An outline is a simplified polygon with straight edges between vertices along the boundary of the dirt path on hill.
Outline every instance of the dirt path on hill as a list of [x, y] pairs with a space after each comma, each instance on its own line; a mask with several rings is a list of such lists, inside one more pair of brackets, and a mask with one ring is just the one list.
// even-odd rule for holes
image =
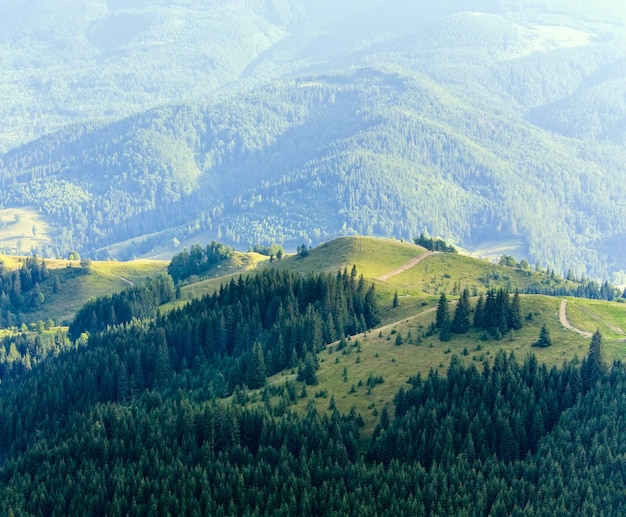
[[575, 327], [571, 324], [567, 318], [567, 305], [568, 301], [564, 299], [561, 302], [559, 313], [559, 321], [562, 326], [579, 334], [585, 337], [592, 337], [592, 333], [579, 329]]
[[427, 251], [427, 252], [412, 259], [408, 262], [396, 269], [392, 271], [379, 276], [376, 280], [384, 281], [393, 276], [400, 274], [413, 267], [426, 258], [433, 255], [440, 254], [436, 251]]
[[127, 278], [123, 277], [124, 276], [117, 275], [118, 278], [129, 285], [129, 286], [134, 287], [136, 284], [132, 281]]

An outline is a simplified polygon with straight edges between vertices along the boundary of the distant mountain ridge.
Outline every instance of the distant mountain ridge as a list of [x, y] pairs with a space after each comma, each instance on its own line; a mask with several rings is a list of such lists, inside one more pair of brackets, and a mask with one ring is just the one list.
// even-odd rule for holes
[[[94, 257], [144, 255], [167, 242], [202, 235], [244, 248], [259, 242], [281, 242], [293, 248], [302, 243], [314, 244], [342, 234], [390, 235], [411, 238], [425, 231], [470, 248], [486, 240], [515, 238], [524, 241], [529, 259], [557, 269], [620, 281], [626, 268], [622, 258], [626, 219], [624, 203], [626, 90], [624, 14], [618, 3], [606, 1], [592, 7], [555, 1], [548, 6], [502, 2], [449, 2], [433, 11], [424, 2], [360, 3], [263, 2], [259, 4], [212, 2], [207, 6], [192, 1], [153, 6], [139, 0], [131, 4], [93, 2], [90, 21], [78, 26], [90, 43], [79, 47], [88, 54], [97, 46], [101, 60], [95, 68], [103, 78], [143, 55], [150, 58], [126, 77], [126, 101], [118, 95], [119, 74], [101, 102], [110, 113], [64, 115], [52, 104], [45, 104], [63, 129], [0, 155], [0, 201], [5, 207], [31, 205], [40, 209], [52, 227], [51, 241], [40, 253], [54, 256], [75, 248]], [[172, 57], [194, 55], [187, 45], [201, 24], [211, 19], [215, 29], [198, 52], [217, 60], [199, 67]], [[136, 81], [151, 75], [160, 58], [171, 60], [171, 66], [191, 71], [186, 78], [166, 67], [156, 83], [136, 90]], [[119, 120], [119, 114], [145, 107], [142, 98], [163, 106]], [[85, 86], [76, 85], [75, 95], [98, 99], [87, 92], [91, 67], [85, 67]], [[72, 32], [62, 23], [56, 30], [66, 33], [48, 38], [39, 34], [43, 47]], [[224, 47], [236, 18], [241, 24], [231, 45]], [[33, 125], [33, 132], [51, 129], [56, 122]], [[7, 117], [7, 128], [20, 126], [19, 119]], [[109, 103], [106, 95], [116, 95], [123, 103]], [[66, 126], [68, 120], [99, 120]], [[19, 36], [32, 42], [34, 30]]]

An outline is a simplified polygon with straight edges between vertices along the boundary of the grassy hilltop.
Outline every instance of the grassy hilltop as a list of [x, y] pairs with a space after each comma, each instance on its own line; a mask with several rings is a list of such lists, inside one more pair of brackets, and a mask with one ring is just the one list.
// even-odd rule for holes
[[[180, 298], [161, 307], [166, 311], [217, 291], [221, 285], [270, 269], [287, 270], [304, 276], [324, 272], [332, 274], [355, 267], [358, 276], [363, 275], [366, 285], [375, 285], [380, 322], [376, 328], [330, 344], [318, 356], [317, 386], [307, 386], [303, 397], [302, 382], [296, 382], [296, 369], [287, 369], [267, 379], [266, 389], [273, 406], [284, 404], [284, 385], [297, 391], [298, 397], [288, 403], [303, 412], [312, 402], [320, 412], [335, 406], [345, 413], [353, 407], [362, 415], [369, 430], [376, 426], [381, 409], [393, 405], [393, 396], [416, 372], [426, 376], [431, 369], [445, 376], [452, 355], [456, 355], [466, 364], [473, 364], [479, 368], [493, 360], [499, 349], [512, 353], [521, 361], [530, 353], [536, 354], [539, 361], [557, 367], [567, 360], [586, 356], [590, 340], [587, 334], [600, 329], [604, 337], [607, 360], [626, 358], [626, 304], [568, 297], [567, 318], [580, 333], [564, 327], [558, 316], [563, 297], [523, 294], [521, 298], [522, 328], [495, 339], [484, 331], [473, 328], [465, 334], [453, 334], [449, 341], [442, 341], [432, 327], [439, 298], [443, 291], [448, 296], [450, 316], [454, 313], [458, 298], [464, 288], [469, 288], [472, 311], [479, 295], [493, 288], [524, 292], [531, 285], [572, 287], [575, 283], [528, 269], [510, 267], [456, 253], [433, 253], [410, 242], [366, 237], [343, 237], [308, 250], [305, 256], [295, 254], [272, 260], [257, 253], [235, 253], [227, 260], [215, 266], [200, 277], [191, 277], [182, 285]], [[141, 260], [127, 262], [95, 261], [83, 265], [77, 260], [45, 260], [50, 276], [42, 285], [45, 301], [42, 306], [22, 315], [29, 322], [52, 320], [59, 323], [71, 321], [77, 310], [87, 301], [121, 291], [167, 271], [167, 261]], [[547, 348], [533, 348], [543, 325], [549, 330], [553, 344]], [[3, 260], [7, 270], [19, 268], [24, 258], [6, 256]], [[268, 396], [249, 392], [251, 402]]]
[[[367, 435], [375, 426], [383, 407], [391, 408], [394, 396], [400, 387], [407, 387], [409, 378], [419, 372], [424, 376], [432, 369], [445, 377], [451, 356], [456, 355], [466, 364], [482, 365], [493, 360], [498, 350], [503, 349], [523, 361], [528, 354], [534, 353], [540, 362], [559, 367], [565, 361], [582, 358], [588, 353], [590, 338], [564, 327], [558, 319], [562, 298], [542, 295], [521, 295], [521, 307], [525, 322], [521, 330], [513, 331], [496, 340], [476, 328], [463, 335], [453, 335], [450, 341], [442, 342], [437, 333], [429, 335], [428, 328], [435, 320], [435, 312], [440, 292], [446, 291], [453, 314], [459, 289], [467, 287], [475, 294], [483, 294], [490, 288], [523, 289], [536, 282], [568, 285], [572, 283], [533, 271], [501, 266], [482, 260], [458, 254], [444, 253], [427, 256], [415, 266], [384, 280], [380, 278], [428, 251], [408, 242], [361, 237], [349, 237], [335, 240], [310, 250], [306, 257], [290, 256], [279, 261], [260, 263], [257, 269], [242, 274], [253, 274], [261, 268], [281, 268], [307, 275], [319, 271], [333, 272], [356, 265], [357, 273], [376, 285], [381, 321], [378, 327], [362, 334], [348, 337], [343, 348], [337, 340], [319, 354], [318, 386], [306, 386], [304, 397], [301, 382], [296, 382], [296, 369], [288, 369], [268, 379], [266, 388], [249, 394], [251, 401], [257, 403], [271, 393], [270, 404], [276, 407], [293, 405], [294, 401], [286, 402], [284, 384], [297, 393], [296, 408], [304, 413], [312, 402], [321, 413], [336, 407], [345, 414], [353, 408], [364, 417]], [[606, 360], [626, 358], [625, 332], [626, 304], [568, 297], [567, 317], [576, 328], [589, 332], [601, 329], [605, 342]], [[544, 325], [549, 329], [553, 345], [547, 348], [532, 347]], [[217, 278], [201, 282], [207, 292], [217, 288], [221, 280]], [[394, 293], [398, 293], [398, 305], [393, 307]], [[193, 284], [183, 289], [198, 293]], [[477, 297], [473, 296], [470, 303], [474, 307]]]

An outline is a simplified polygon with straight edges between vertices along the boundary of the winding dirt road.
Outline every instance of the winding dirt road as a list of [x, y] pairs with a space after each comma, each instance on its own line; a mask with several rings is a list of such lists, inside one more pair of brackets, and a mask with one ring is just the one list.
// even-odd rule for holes
[[571, 324], [567, 318], [567, 305], [568, 301], [564, 299], [561, 302], [559, 313], [559, 320], [562, 326], [579, 334], [585, 337], [592, 337], [592, 333], [579, 329], [575, 327]]
[[129, 285], [129, 286], [134, 287], [136, 284], [132, 281], [127, 278], [123, 277], [124, 276], [117, 275], [118, 278]]
[[396, 269], [392, 271], [379, 276], [376, 280], [385, 281], [391, 277], [402, 273], [407, 270], [416, 265], [424, 259], [430, 256], [435, 255], [440, 253], [436, 251], [428, 251], [412, 259], [408, 262]]

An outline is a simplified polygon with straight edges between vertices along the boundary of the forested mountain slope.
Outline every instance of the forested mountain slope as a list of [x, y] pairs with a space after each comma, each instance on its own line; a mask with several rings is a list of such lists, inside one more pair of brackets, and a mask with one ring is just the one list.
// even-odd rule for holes
[[315, 243], [341, 233], [377, 234], [411, 238], [425, 230], [470, 246], [486, 239], [518, 237], [527, 244], [532, 259], [559, 269], [601, 276], [623, 269], [621, 236], [626, 229], [625, 199], [626, 151], [610, 143], [593, 145], [547, 133], [506, 114], [495, 115], [453, 96], [427, 78], [384, 68], [369, 68], [342, 73], [278, 82], [232, 100], [206, 106], [188, 105], [161, 108], [103, 127], [75, 126], [13, 151], [5, 155], [1, 201], [5, 205], [34, 205], [45, 213], [56, 231], [47, 254], [78, 248], [97, 258], [106, 256], [105, 246], [143, 235], [157, 233], [139, 249], [146, 252], [155, 244], [203, 231], [243, 248], [259, 242], [277, 241], [293, 247], [302, 242]]
[[31, 205], [41, 210], [51, 228], [49, 244], [38, 249], [44, 255], [57, 255], [75, 248], [95, 258], [106, 256], [111, 245], [128, 241], [117, 257], [148, 254], [155, 245], [196, 234], [244, 247], [260, 242], [279, 241], [288, 246], [317, 243], [335, 235], [357, 233], [413, 238], [424, 230], [470, 247], [487, 240], [516, 237], [525, 245], [528, 259], [562, 270], [623, 281], [624, 192], [626, 91], [625, 11], [619, 2], [532, 2], [450, 1], [435, 8], [427, 2], [349, 1], [166, 2], [95, 0], [70, 11], [62, 0], [43, 7], [35, 0], [0, 7], [1, 54], [13, 72], [1, 78], [4, 155], [0, 156], [1, 203], [5, 207]]

